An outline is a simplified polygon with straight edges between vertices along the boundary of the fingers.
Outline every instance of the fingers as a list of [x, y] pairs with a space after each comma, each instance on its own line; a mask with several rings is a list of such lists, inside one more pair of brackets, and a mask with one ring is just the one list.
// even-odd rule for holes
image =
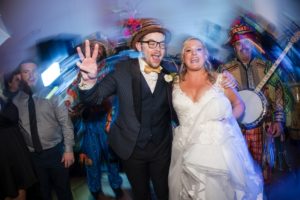
[[77, 63], [76, 61], [76, 65], [81, 69], [82, 67], [82, 63], [78, 61]]
[[87, 71], [83, 69], [84, 67], [84, 66], [81, 62], [77, 61], [79, 62], [76, 62], [77, 67], [81, 68], [80, 69], [80, 71], [87, 73], [89, 73]]
[[[82, 61], [86, 58], [90, 58], [91, 56], [90, 48], [90, 44], [89, 40], [86, 40], [85, 43], [85, 56], [82, 52], [81, 48], [79, 47], [76, 48], [78, 55], [81, 61]], [[93, 52], [93, 58], [97, 59], [96, 58], [98, 53], [99, 46], [100, 45], [96, 44]]]
[[86, 71], [81, 68], [85, 68], [84, 67], [81, 62], [77, 61], [79, 62], [76, 62], [76, 66], [80, 69], [81, 73], [83, 70], [84, 72]]
[[77, 49], [77, 52], [79, 57], [81, 61], [83, 61], [85, 57], [84, 56], [80, 47], [75, 48]]
[[277, 129], [273, 129], [273, 136], [276, 137], [280, 136], [281, 135], [281, 131]]
[[228, 79], [229, 75], [230, 76], [228, 71], [224, 70], [222, 73], [223, 80], [224, 79]]
[[71, 152], [65, 152], [62, 157], [61, 162], [65, 163], [64, 164], [64, 167], [68, 168], [69, 167], [73, 164], [75, 160], [74, 157], [73, 153]]
[[68, 168], [75, 162], [72, 160], [65, 162], [65, 168]]
[[65, 162], [64, 155], [61, 160], [62, 161], [60, 162], [65, 164], [64, 160]]
[[64, 162], [64, 167], [67, 168], [68, 168], [74, 163], [74, 159], [64, 159], [64, 157], [61, 161], [63, 164]]
[[85, 54], [86, 58], [90, 58], [91, 57], [90, 48], [90, 44], [89, 40], [86, 40], [85, 43]]
[[274, 122], [272, 129], [272, 133], [274, 137], [277, 137], [285, 133], [284, 132], [282, 125], [280, 123], [276, 122], [275, 124]]
[[69, 162], [67, 161], [64, 162], [64, 167], [67, 168], [69, 167]]
[[94, 47], [93, 54], [92, 55], [92, 59], [96, 60], [97, 58], [99, 46], [97, 43]]
[[223, 70], [222, 76], [223, 74], [223, 79], [221, 84], [224, 86], [226, 87], [224, 88], [236, 88], [238, 85], [236, 80], [233, 75], [229, 73], [229, 72], [225, 70], [224, 72]]

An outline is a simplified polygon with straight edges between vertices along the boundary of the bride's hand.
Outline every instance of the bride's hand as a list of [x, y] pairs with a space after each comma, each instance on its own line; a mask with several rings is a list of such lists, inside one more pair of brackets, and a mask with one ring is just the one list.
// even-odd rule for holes
[[98, 69], [97, 62], [97, 58], [99, 46], [100, 45], [96, 44], [92, 53], [92, 55], [91, 56], [91, 51], [90, 44], [89, 40], [86, 40], [85, 43], [85, 56], [83, 53], [80, 47], [77, 47], [77, 52], [79, 56], [81, 62], [78, 61], [76, 64], [80, 69], [80, 72], [82, 77], [82, 81], [88, 83], [95, 83], [97, 80], [97, 67]]

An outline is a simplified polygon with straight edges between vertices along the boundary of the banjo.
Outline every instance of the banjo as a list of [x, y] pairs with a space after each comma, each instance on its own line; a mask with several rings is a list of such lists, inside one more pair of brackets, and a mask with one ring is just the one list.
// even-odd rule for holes
[[254, 90], [243, 90], [239, 91], [239, 93], [245, 105], [245, 110], [244, 114], [241, 118], [241, 123], [246, 129], [250, 129], [256, 127], [264, 117], [267, 111], [267, 107], [268, 103], [264, 94], [260, 91], [275, 71], [282, 60], [295, 42], [297, 42], [300, 36], [300, 31], [297, 31], [291, 39], [288, 44], [267, 73]]

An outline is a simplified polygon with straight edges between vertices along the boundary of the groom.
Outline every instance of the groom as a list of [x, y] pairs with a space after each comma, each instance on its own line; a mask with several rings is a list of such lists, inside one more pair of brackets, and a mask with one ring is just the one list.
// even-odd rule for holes
[[114, 72], [106, 76], [99, 84], [96, 79], [97, 73], [97, 69], [96, 60], [98, 49], [97, 45], [92, 53], [89, 47], [89, 41], [86, 41], [85, 56], [79, 47], [77, 50], [82, 63], [77, 64], [81, 71], [81, 81], [78, 86], [80, 90], [80, 97], [83, 102], [93, 104], [99, 104], [107, 97], [114, 94], [119, 98], [119, 114], [108, 135], [109, 144], [121, 159], [122, 165], [131, 185], [133, 194], [135, 200], [146, 200], [150, 199], [150, 179], [152, 183], [158, 200], [168, 200], [168, 173], [170, 161], [172, 134], [171, 119], [175, 118], [171, 98], [171, 84], [164, 80], [164, 75], [161, 71], [163, 67], [161, 63], [166, 50], [166, 44], [170, 39], [170, 32], [159, 24], [155, 19], [132, 19], [126, 23], [126, 27], [132, 35], [130, 42], [130, 47], [141, 53], [141, 58], [124, 60], [117, 64]]
[[[168, 200], [168, 172], [170, 163], [172, 134], [171, 120], [177, 120], [172, 104], [171, 88], [171, 84], [165, 80], [163, 72], [167, 72], [162, 64], [162, 60], [166, 50], [166, 44], [170, 39], [171, 33], [159, 24], [155, 19], [130, 19], [126, 24], [127, 31], [131, 33], [130, 47], [141, 54], [141, 58], [122, 60], [117, 64], [114, 72], [106, 76], [101, 82], [97, 82], [97, 67], [96, 60], [99, 47], [96, 45], [92, 53], [89, 47], [89, 41], [86, 41], [85, 56], [79, 47], [77, 50], [82, 63], [76, 63], [81, 71], [81, 81], [78, 86], [80, 91], [80, 98], [82, 102], [93, 104], [101, 104], [102, 100], [111, 95], [115, 94], [119, 100], [119, 107], [118, 116], [115, 122], [112, 126], [108, 135], [108, 140], [110, 145], [120, 158], [125, 172], [131, 185], [133, 194], [135, 200], [150, 200], [150, 179], [152, 183], [158, 200]], [[235, 81], [230, 74], [225, 72], [223, 75], [224, 81], [221, 83], [226, 87], [236, 87]]]

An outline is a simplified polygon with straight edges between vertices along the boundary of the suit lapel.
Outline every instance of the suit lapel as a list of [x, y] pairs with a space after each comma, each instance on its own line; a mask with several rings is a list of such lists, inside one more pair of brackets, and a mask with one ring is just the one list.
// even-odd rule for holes
[[139, 64], [137, 59], [135, 59], [128, 65], [130, 65], [129, 67], [132, 78], [132, 91], [134, 107], [136, 115], [138, 120], [141, 121], [141, 74]]

